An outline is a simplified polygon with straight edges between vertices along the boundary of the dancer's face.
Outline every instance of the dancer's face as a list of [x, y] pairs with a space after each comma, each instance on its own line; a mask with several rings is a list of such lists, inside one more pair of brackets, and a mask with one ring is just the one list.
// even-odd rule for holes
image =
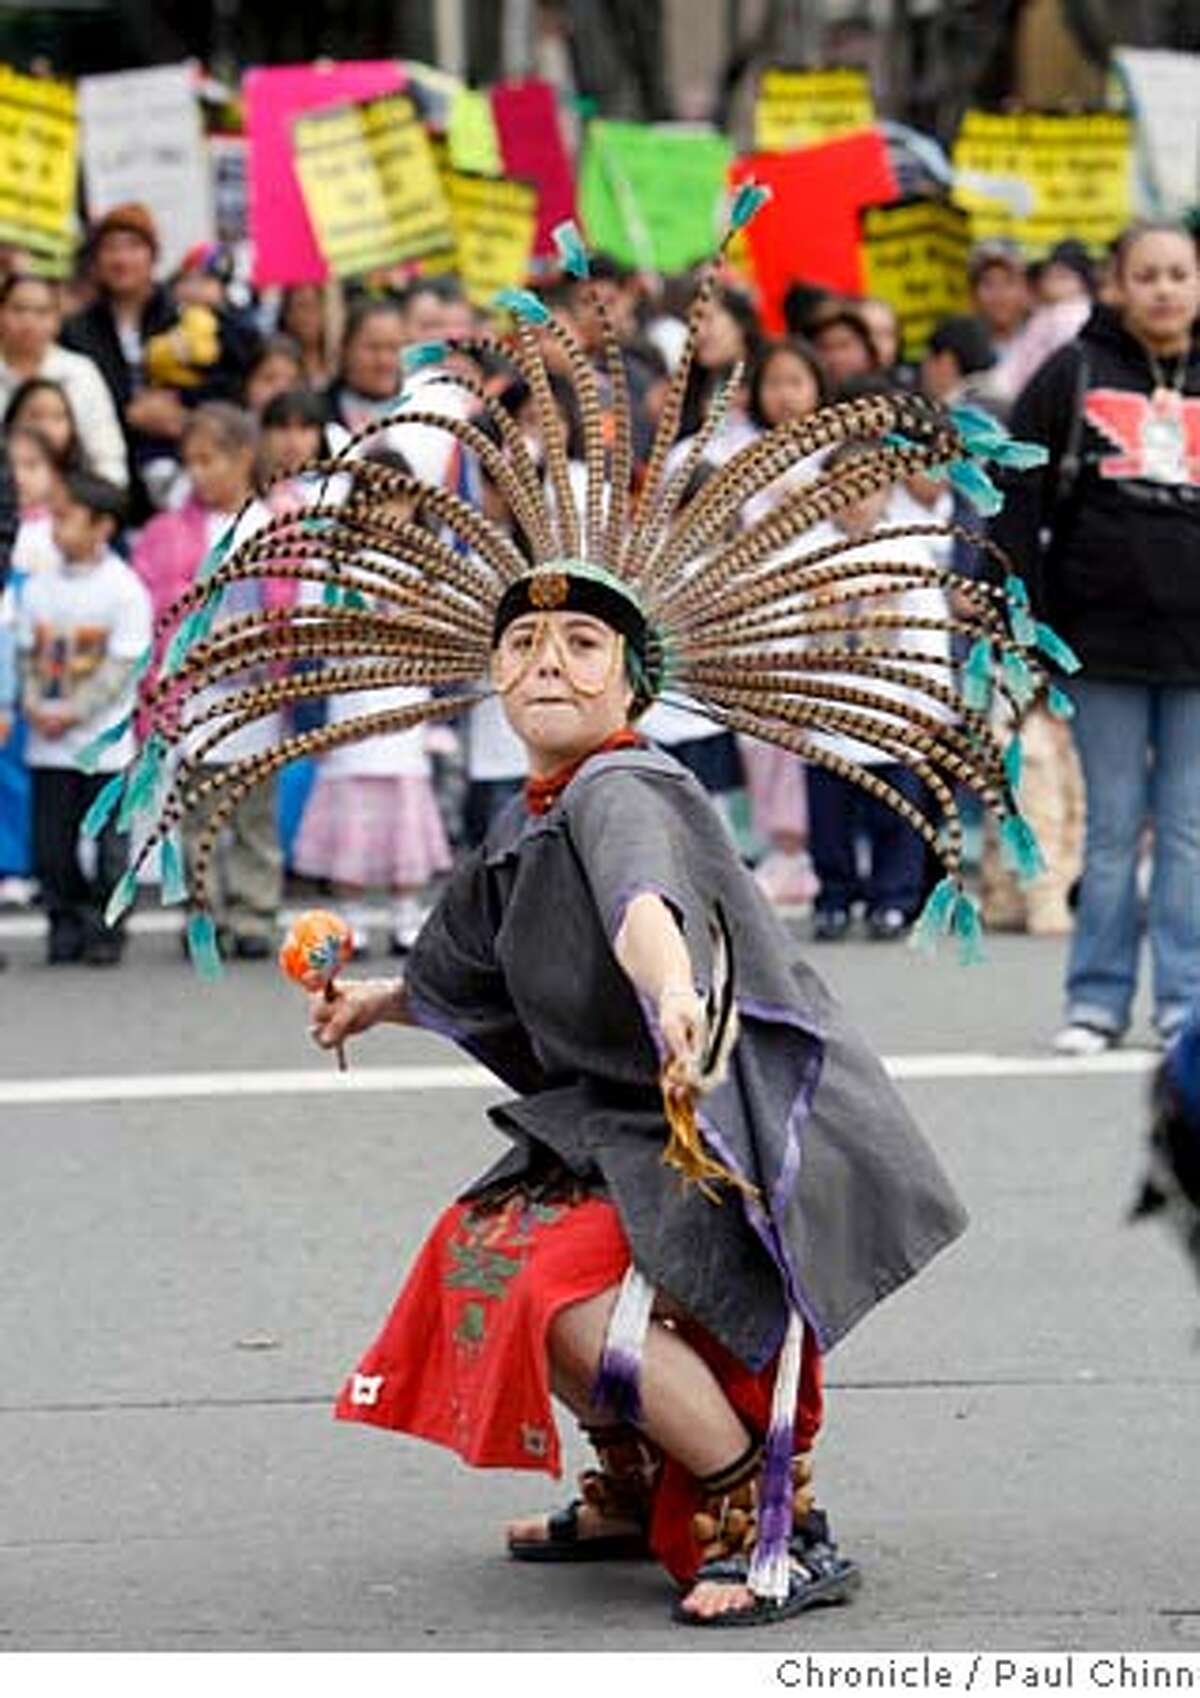
[[492, 677], [510, 723], [528, 751], [534, 773], [547, 773], [584, 756], [627, 723], [633, 695], [624, 671], [624, 640], [604, 622], [580, 612], [531, 613], [514, 621], [504, 633], [492, 659]]

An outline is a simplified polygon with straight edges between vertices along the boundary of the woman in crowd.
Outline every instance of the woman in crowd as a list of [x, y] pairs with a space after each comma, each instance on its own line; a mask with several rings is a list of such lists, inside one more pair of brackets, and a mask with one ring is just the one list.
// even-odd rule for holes
[[403, 314], [397, 302], [384, 299], [359, 301], [348, 313], [338, 375], [326, 392], [329, 420], [351, 433], [382, 416], [395, 406], [402, 386], [401, 354], [406, 340]]
[[94, 471], [122, 489], [128, 485], [128, 462], [124, 438], [112, 397], [96, 364], [88, 357], [61, 346], [56, 339], [61, 322], [57, 286], [45, 278], [14, 274], [0, 283], [0, 407], [7, 407], [17, 389], [33, 378], [57, 383], [64, 397], [88, 462]]
[[867, 320], [855, 303], [835, 300], [817, 309], [812, 317], [809, 335], [833, 391], [838, 391], [850, 380], [878, 374], [882, 371], [882, 362]]
[[1034, 604], [1076, 650], [1084, 670], [1069, 686], [1075, 705], [1074, 731], [1086, 785], [1086, 844], [1078, 910], [1066, 981], [1066, 1023], [1054, 1043], [1063, 1054], [1095, 1054], [1118, 1043], [1128, 1027], [1137, 983], [1141, 928], [1138, 868], [1147, 823], [1153, 827], [1153, 866], [1147, 912], [1155, 1027], [1165, 1041], [1175, 1036], [1200, 994], [1200, 580], [1191, 565], [1200, 557], [1200, 463], [1194, 419], [1200, 412], [1200, 272], [1193, 238], [1183, 227], [1151, 223], [1132, 226], [1116, 245], [1112, 306], [1097, 305], [1080, 335], [1045, 363], [1015, 404], [1013, 430], [1047, 444], [1052, 458], [1042, 479], [1020, 480], [993, 533], [1018, 562], [1039, 560], [1039, 538], [1050, 539], [1030, 580]]
[[[747, 368], [758, 352], [763, 339], [759, 320], [750, 297], [740, 289], [719, 285], [700, 322], [697, 333], [695, 357], [690, 368], [678, 435], [683, 441], [697, 432], [717, 391], [739, 361]], [[743, 405], [735, 402], [706, 450], [706, 456], [714, 465], [725, 458], [751, 436]]]
[[342, 300], [340, 291], [335, 284], [329, 288], [314, 284], [295, 285], [283, 291], [276, 328], [278, 332], [291, 338], [300, 349], [304, 383], [314, 389], [324, 389], [335, 378], [337, 367], [336, 352], [339, 338]]
[[279, 395], [303, 386], [305, 379], [303, 356], [299, 346], [290, 336], [277, 334], [266, 340], [246, 369], [243, 393], [245, 406], [260, 420], [267, 404]]

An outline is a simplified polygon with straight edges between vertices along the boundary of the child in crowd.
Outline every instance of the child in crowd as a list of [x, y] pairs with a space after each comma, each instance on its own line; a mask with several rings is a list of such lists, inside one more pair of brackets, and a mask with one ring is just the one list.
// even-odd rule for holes
[[11, 395], [3, 417], [3, 432], [6, 442], [18, 429], [29, 428], [37, 430], [47, 442], [60, 463], [66, 470], [89, 469], [68, 397], [61, 385], [49, 379], [30, 378], [18, 385]]
[[329, 457], [331, 450], [325, 432], [325, 409], [319, 397], [308, 390], [292, 388], [274, 396], [263, 408], [260, 424], [259, 477], [271, 512], [281, 512], [314, 498], [318, 492], [310, 480], [301, 478], [302, 469], [311, 461]]
[[48, 961], [54, 965], [83, 960], [96, 966], [117, 964], [123, 951], [123, 931], [104, 926], [105, 906], [125, 863], [125, 845], [112, 819], [92, 844], [80, 840], [80, 828], [92, 801], [114, 772], [124, 767], [135, 752], [132, 730], [101, 752], [96, 773], [79, 771], [75, 759], [94, 736], [131, 714], [135, 697], [134, 667], [151, 641], [150, 604], [142, 584], [110, 547], [122, 520], [123, 492], [89, 473], [72, 472], [54, 500], [53, 534], [62, 564], [28, 580], [17, 615], [23, 710], [28, 726], [27, 760], [32, 774], [34, 865], [49, 918]]
[[[770, 900], [782, 906], [807, 907], [814, 899], [818, 885], [808, 850], [808, 822], [804, 763], [788, 750], [745, 736], [738, 740], [756, 835], [769, 846], [754, 872], [758, 883]], [[806, 419], [828, 400], [828, 383], [814, 348], [800, 337], [792, 336], [766, 344], [749, 374], [749, 417], [760, 434], [780, 425]], [[818, 475], [821, 456], [809, 456], [797, 462], [746, 506], [745, 523], [752, 524], [768, 516], [775, 504]]]
[[29, 576], [58, 565], [60, 557], [53, 540], [52, 504], [68, 469], [48, 438], [39, 429], [18, 424], [6, 437], [6, 446], [17, 499], [19, 525], [10, 563], [15, 574]]
[[[297, 833], [293, 855], [295, 869], [304, 876], [330, 880], [353, 931], [356, 954], [363, 955], [370, 949], [364, 900], [372, 889], [389, 892], [392, 904], [390, 948], [398, 956], [409, 951], [425, 919], [424, 891], [434, 876], [448, 871], [452, 860], [432, 786], [425, 728], [418, 726], [330, 750], [319, 758], [316, 780]], [[428, 692], [418, 688], [393, 688], [342, 692], [329, 700], [330, 723], [406, 707], [427, 698]], [[371, 503], [372, 522], [399, 525], [417, 517], [415, 500], [397, 499], [384, 503]], [[406, 473], [410, 466], [396, 451], [380, 449], [372, 461]], [[357, 500], [353, 485], [347, 501]]]
[[[925, 843], [915, 830], [888, 807], [848, 780], [812, 762], [806, 768], [811, 852], [820, 887], [815, 906], [814, 935], [818, 941], [837, 941], [848, 933], [854, 904], [863, 902], [869, 937], [883, 942], [903, 936], [920, 908], [924, 894]], [[849, 583], [840, 610], [852, 619], [870, 587], [869, 562], [909, 561], [926, 568], [934, 563], [920, 538], [871, 541], [876, 530], [891, 523], [889, 490], [879, 490], [843, 509], [833, 520], [823, 522], [806, 535], [806, 546], [814, 550], [848, 540], [856, 544], [851, 559], [864, 562], [864, 576]], [[877, 750], [843, 734], [821, 733], [811, 737], [813, 746], [868, 767], [878, 779], [920, 807], [925, 792], [921, 781], [905, 764], [881, 757]], [[888, 645], [907, 655], [929, 656], [908, 664], [927, 672], [932, 682], [950, 684], [948, 631], [897, 628]], [[947, 598], [940, 589], [920, 584], [882, 600], [875, 596], [861, 604], [865, 610], [894, 613], [915, 619], [948, 619]], [[938, 713], [938, 707], [908, 685], [875, 682], [871, 687], [872, 696], [920, 703], [928, 713]], [[825, 461], [828, 474], [870, 452], [870, 444], [851, 441], [837, 446]], [[870, 643], [875, 647], [889, 640], [886, 632], [871, 632]], [[853, 687], [859, 680], [849, 673], [836, 681]]]
[[[144, 527], [135, 549], [132, 565], [150, 592], [156, 619], [190, 584], [210, 549], [226, 532], [253, 491], [258, 438], [254, 421], [246, 411], [228, 402], [204, 402], [190, 415], [182, 439], [183, 462], [191, 492], [179, 511], [158, 514]], [[282, 892], [282, 856], [276, 819], [274, 781], [255, 787], [235, 812], [223, 840], [215, 871], [213, 909], [223, 950], [241, 959], [263, 959], [271, 955]], [[235, 733], [206, 758], [214, 764], [225, 764], [272, 747], [281, 735], [277, 718], [265, 718]], [[290, 588], [257, 579], [233, 586], [222, 599], [222, 618], [233, 618], [290, 599]], [[184, 836], [184, 852], [191, 863], [206, 821], [201, 813], [192, 815]], [[242, 524], [263, 523], [264, 513], [247, 515]]]

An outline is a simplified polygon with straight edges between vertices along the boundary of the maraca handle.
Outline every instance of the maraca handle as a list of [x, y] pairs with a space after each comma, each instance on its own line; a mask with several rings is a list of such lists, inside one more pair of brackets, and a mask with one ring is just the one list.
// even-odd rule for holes
[[[349, 1070], [343, 1042], [339, 1042], [335, 1047], [339, 1072], [345, 1072]], [[326, 981], [324, 989], [324, 1000], [328, 1003], [332, 1003], [335, 999], [335, 991], [333, 977]]]

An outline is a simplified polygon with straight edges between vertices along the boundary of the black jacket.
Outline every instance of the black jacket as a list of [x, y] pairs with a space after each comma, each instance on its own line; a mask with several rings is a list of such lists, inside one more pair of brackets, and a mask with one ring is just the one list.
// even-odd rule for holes
[[[141, 523], [153, 512], [139, 470], [155, 458], [179, 459], [179, 444], [172, 439], [156, 437], [129, 426], [124, 412], [134, 393], [135, 381], [120, 342], [111, 304], [102, 297], [66, 320], [60, 339], [63, 345], [91, 358], [96, 363], [113, 397], [129, 449], [131, 472], [131, 523]], [[186, 406], [217, 399], [239, 400], [245, 372], [261, 341], [251, 322], [224, 308], [217, 313], [220, 356], [199, 385], [180, 392]], [[180, 318], [177, 304], [165, 285], [156, 285], [143, 310], [140, 329], [143, 343], [174, 327]]]
[[[1018, 397], [1010, 422], [1013, 435], [1047, 444], [1052, 458], [1043, 473], [1014, 476], [1006, 491], [1006, 505], [990, 530], [1028, 579], [1035, 608], [1078, 652], [1088, 676], [1115, 681], [1200, 684], [1200, 339], [1184, 359], [1167, 358], [1156, 377], [1148, 354], [1112, 310], [1098, 305], [1077, 339], [1050, 358]], [[1151, 401], [1164, 375], [1170, 392], [1159, 404]]]

